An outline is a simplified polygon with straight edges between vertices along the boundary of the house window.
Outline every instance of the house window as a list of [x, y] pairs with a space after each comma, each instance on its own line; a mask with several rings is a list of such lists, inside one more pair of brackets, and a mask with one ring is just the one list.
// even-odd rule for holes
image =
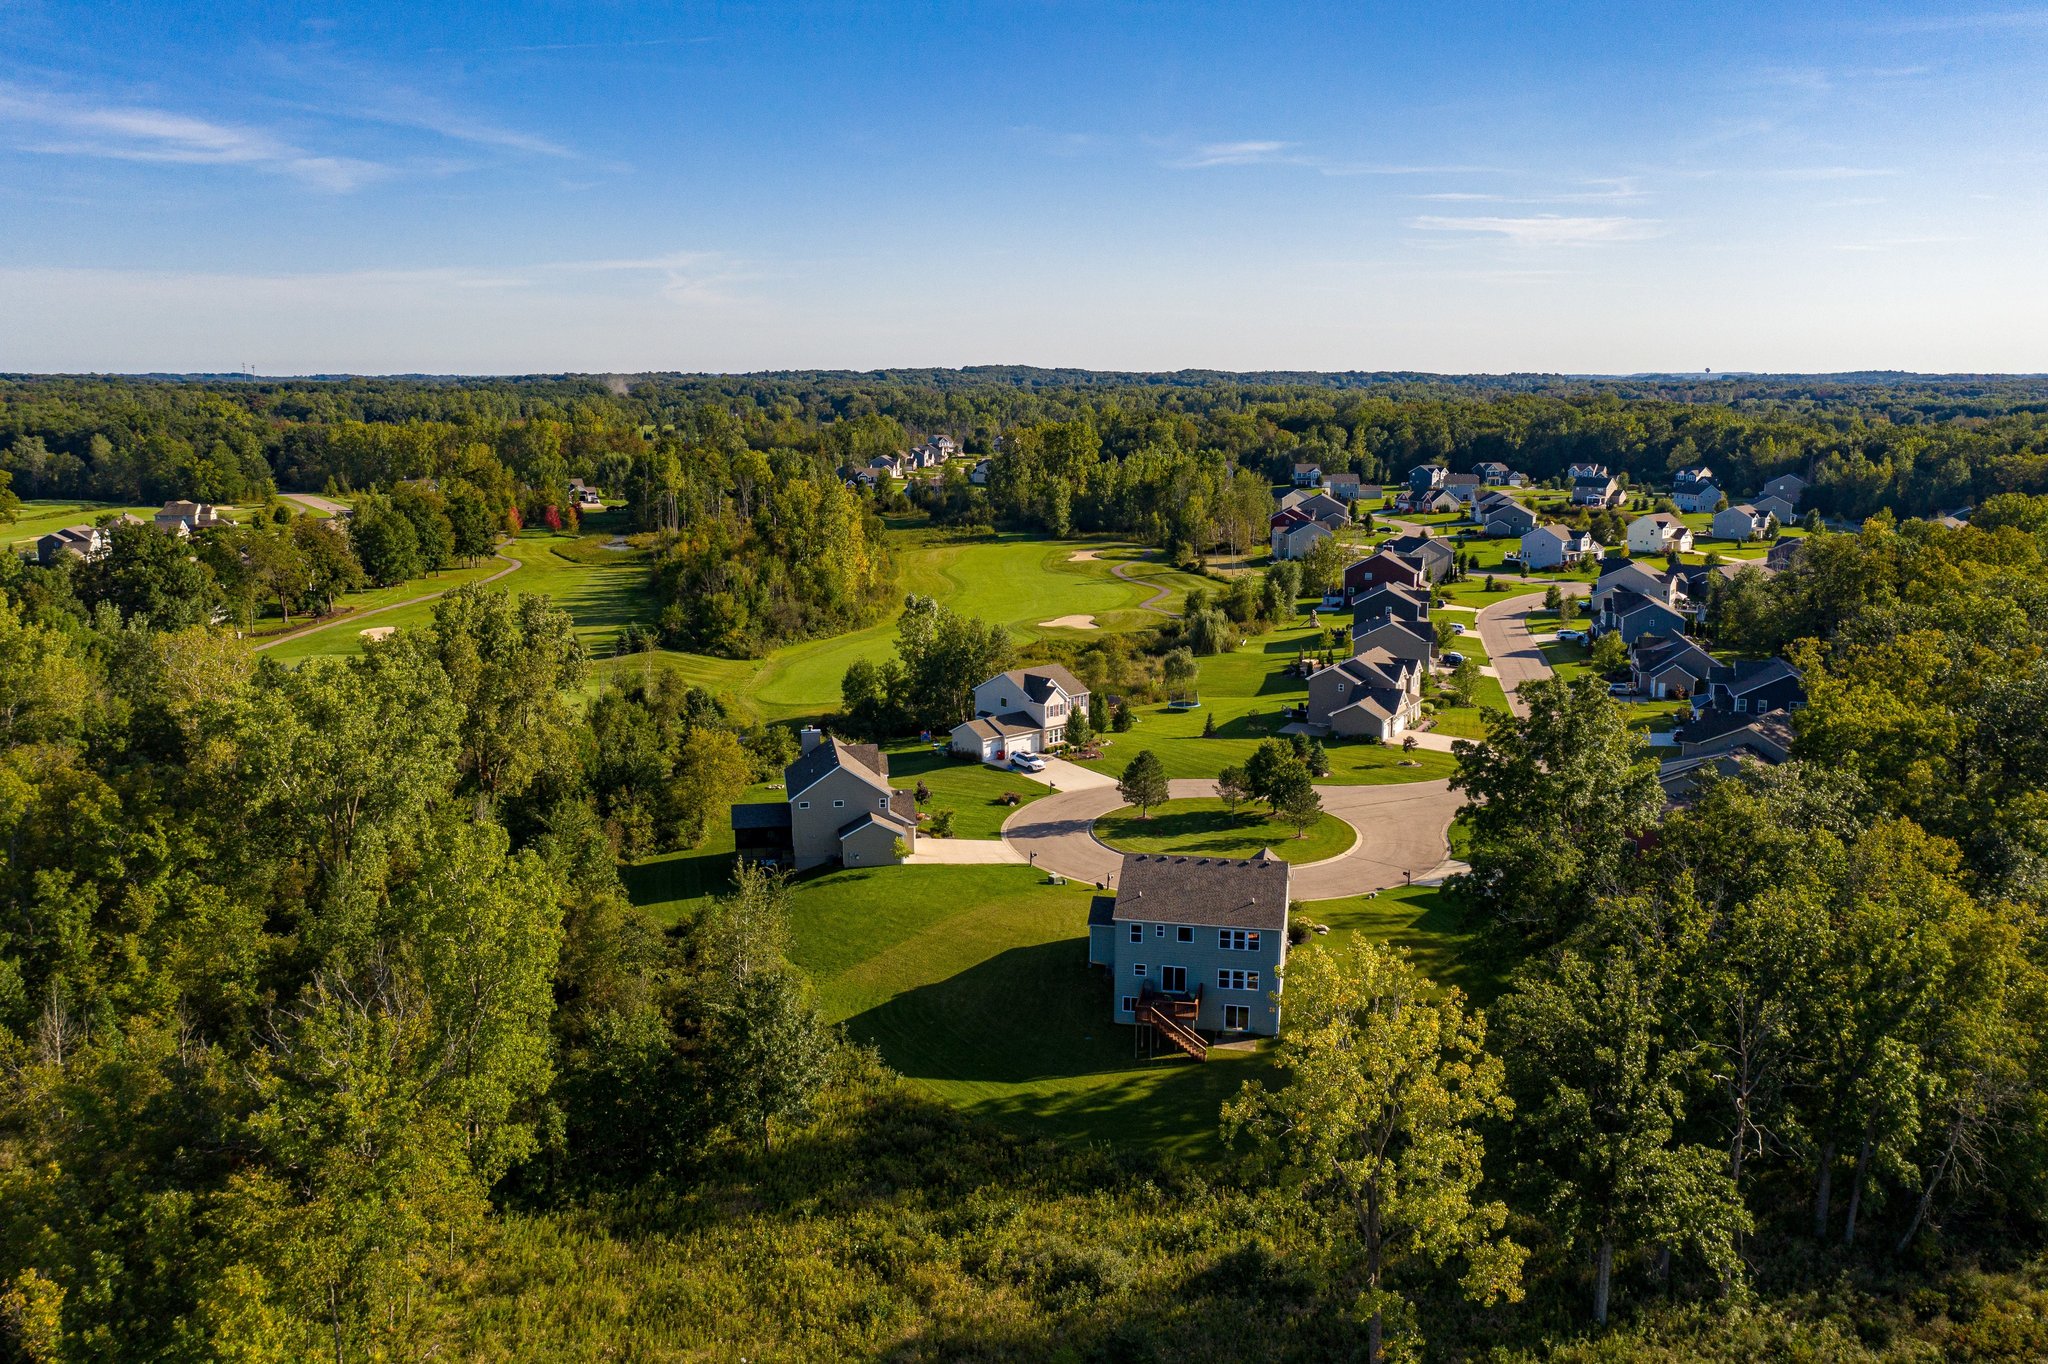
[[1256, 991], [1259, 987], [1259, 972], [1225, 968], [1219, 968], [1217, 975], [1218, 989], [1238, 991]]
[[1133, 965], [1133, 977], [1144, 978], [1147, 974], [1147, 964], [1140, 962]]
[[1129, 940], [1134, 943], [1141, 943], [1143, 940], [1143, 925], [1134, 923], [1129, 926]]
[[1249, 1028], [1249, 1006], [1241, 1005], [1225, 1005], [1224, 1010], [1224, 1027], [1226, 1031], [1243, 1031]]
[[802, 810], [806, 810], [810, 808], [810, 801], [798, 801], [798, 809]]
[[1253, 931], [1224, 929], [1219, 931], [1219, 949], [1234, 951], [1258, 951], [1260, 944], [1260, 932]]
[[845, 803], [843, 799], [835, 799], [833, 802], [833, 808], [843, 808]]
[[1164, 938], [1167, 925], [1161, 923], [1154, 926], [1155, 937]]
[[1132, 1013], [1136, 1011], [1137, 1000], [1135, 996], [1122, 996], [1120, 1002], [1120, 1011], [1126, 1013]]
[[1192, 943], [1194, 939], [1194, 929], [1190, 926], [1178, 926], [1177, 931], [1177, 941], [1184, 943]]

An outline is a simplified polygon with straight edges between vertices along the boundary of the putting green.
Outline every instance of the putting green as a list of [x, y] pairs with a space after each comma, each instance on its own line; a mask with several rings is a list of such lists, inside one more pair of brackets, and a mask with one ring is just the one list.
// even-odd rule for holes
[[1122, 852], [1250, 859], [1267, 848], [1289, 863], [1306, 864], [1337, 856], [1355, 844], [1357, 834], [1348, 824], [1328, 814], [1321, 815], [1298, 837], [1292, 824], [1271, 817], [1265, 810], [1245, 807], [1233, 812], [1217, 799], [1180, 799], [1153, 808], [1148, 819], [1128, 805], [1103, 816], [1093, 825], [1094, 836], [1109, 847]]

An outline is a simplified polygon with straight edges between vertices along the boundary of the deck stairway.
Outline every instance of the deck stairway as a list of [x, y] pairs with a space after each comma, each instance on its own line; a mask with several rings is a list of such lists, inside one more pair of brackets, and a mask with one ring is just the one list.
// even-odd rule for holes
[[1181, 1000], [1162, 995], [1146, 995], [1139, 1001], [1136, 1017], [1139, 1024], [1148, 1026], [1175, 1047], [1197, 1060], [1207, 1061], [1208, 1045], [1192, 1025], [1199, 1012], [1199, 1000]]

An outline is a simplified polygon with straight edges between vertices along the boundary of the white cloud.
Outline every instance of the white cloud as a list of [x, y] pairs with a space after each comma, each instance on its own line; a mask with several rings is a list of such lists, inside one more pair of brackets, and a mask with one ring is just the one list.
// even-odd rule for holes
[[1536, 246], [1583, 245], [1639, 240], [1657, 235], [1661, 228], [1657, 220], [1622, 216], [1569, 216], [1547, 214], [1517, 217], [1499, 216], [1472, 216], [1466, 217], [1423, 215], [1410, 220], [1408, 226], [1419, 231], [1498, 236], [1519, 244]]
[[1270, 140], [1240, 140], [1205, 144], [1190, 154], [1170, 164], [1178, 168], [1200, 168], [1217, 166], [1268, 163], [1278, 160], [1293, 160], [1297, 158], [1282, 156], [1295, 144]]
[[1833, 181], [1888, 177], [1899, 175], [1900, 171], [1894, 168], [1887, 168], [1835, 165], [1785, 168], [1765, 172], [1769, 178], [1790, 181]]
[[15, 149], [49, 155], [84, 156], [161, 164], [239, 166], [267, 173], [284, 175], [321, 189], [338, 192], [348, 191], [387, 173], [387, 168], [368, 161], [312, 153], [265, 131], [144, 106], [86, 102], [47, 92], [0, 85], [0, 127], [12, 127]]

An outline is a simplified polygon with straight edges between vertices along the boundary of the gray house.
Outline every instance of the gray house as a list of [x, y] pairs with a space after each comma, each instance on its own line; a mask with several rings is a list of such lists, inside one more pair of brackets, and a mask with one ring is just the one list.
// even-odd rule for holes
[[1307, 723], [1324, 731], [1348, 737], [1370, 737], [1385, 741], [1396, 739], [1420, 718], [1421, 675], [1426, 664], [1378, 646], [1369, 646], [1349, 659], [1316, 671], [1308, 680]]
[[[849, 867], [897, 864], [896, 842], [914, 852], [917, 838], [917, 815], [914, 795], [889, 787], [887, 758], [873, 745], [849, 745], [812, 727], [801, 732], [802, 752], [785, 771], [786, 802], [735, 805], [731, 817], [737, 846], [758, 856], [780, 856], [784, 830], [790, 863], [798, 871], [836, 863]], [[772, 813], [779, 804], [785, 814]]]
[[1744, 503], [1728, 507], [1715, 515], [1710, 525], [1711, 535], [1716, 538], [1744, 541], [1770, 537], [1776, 530], [1776, 519], [1767, 511], [1761, 510], [1753, 504]]
[[1602, 547], [1587, 533], [1553, 523], [1538, 526], [1524, 533], [1520, 543], [1521, 561], [1526, 568], [1537, 570], [1555, 568], [1577, 563], [1600, 554]]
[[1191, 1055], [1205, 1057], [1209, 1038], [1232, 1035], [1277, 1036], [1280, 1022], [1280, 974], [1286, 955], [1290, 875], [1288, 865], [1268, 850], [1249, 860], [1163, 855], [1125, 855], [1114, 896], [1096, 896], [1089, 913], [1089, 961], [1110, 968], [1115, 1022], [1139, 1025]]

